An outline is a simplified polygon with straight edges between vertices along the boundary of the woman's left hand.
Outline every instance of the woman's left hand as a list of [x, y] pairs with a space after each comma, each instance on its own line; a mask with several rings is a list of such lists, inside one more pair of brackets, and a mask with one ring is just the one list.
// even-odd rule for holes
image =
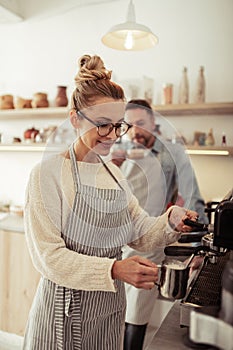
[[176, 231], [185, 232], [190, 232], [192, 231], [192, 227], [189, 226], [184, 224], [184, 220], [187, 219], [189, 219], [195, 222], [198, 218], [198, 214], [197, 212], [176, 206], [174, 206], [171, 211], [169, 217], [169, 223], [173, 229], [174, 228]]

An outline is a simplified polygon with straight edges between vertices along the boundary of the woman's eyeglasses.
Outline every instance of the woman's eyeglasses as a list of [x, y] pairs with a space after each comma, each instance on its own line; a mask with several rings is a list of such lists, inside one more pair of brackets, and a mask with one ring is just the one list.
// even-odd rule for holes
[[78, 109], [77, 114], [90, 122], [94, 125], [96, 126], [98, 135], [102, 137], [108, 136], [112, 131], [114, 129], [115, 129], [115, 133], [117, 137], [121, 137], [127, 133], [128, 131], [132, 126], [132, 125], [124, 121], [123, 122], [112, 124], [114, 123], [97, 123], [92, 120], [79, 110]]

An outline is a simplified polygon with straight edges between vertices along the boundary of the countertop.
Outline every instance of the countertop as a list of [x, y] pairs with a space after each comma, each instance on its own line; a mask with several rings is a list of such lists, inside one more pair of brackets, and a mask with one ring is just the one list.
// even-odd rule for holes
[[22, 233], [24, 233], [24, 227], [23, 216], [20, 216], [16, 214], [2, 214], [1, 212], [0, 219], [0, 230], [8, 231], [12, 231]]
[[[188, 328], [185, 327], [183, 328], [180, 327], [180, 302], [178, 299], [174, 304], [170, 310], [159, 328], [155, 333], [150, 344], [147, 346], [145, 350], [185, 350], [189, 349], [192, 350], [194, 349], [184, 344], [184, 338], [188, 332]], [[213, 347], [209, 347], [205, 350], [217, 350]], [[200, 346], [195, 349], [202, 349]]]

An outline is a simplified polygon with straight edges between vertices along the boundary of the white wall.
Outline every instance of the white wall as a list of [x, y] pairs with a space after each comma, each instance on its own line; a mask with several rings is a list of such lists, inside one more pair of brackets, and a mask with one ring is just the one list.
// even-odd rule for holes
[[[187, 64], [191, 91], [191, 99], [198, 70], [200, 65], [204, 65], [206, 70], [207, 88], [207, 101], [227, 101], [232, 100], [233, 89], [232, 72], [232, 64], [233, 54], [232, 35], [233, 31], [232, 16], [233, 4], [232, 0], [148, 0], [142, 1], [134, 0], [137, 21], [149, 26], [159, 37], [159, 44], [154, 48], [141, 52], [123, 52], [107, 48], [101, 42], [101, 37], [112, 25], [125, 21], [128, 0], [123, 0], [96, 5], [76, 8], [64, 13], [52, 15], [38, 15], [19, 23], [0, 26], [1, 40], [0, 71], [0, 93], [9, 92], [26, 96], [31, 96], [33, 92], [43, 90], [48, 92], [51, 99], [55, 96], [56, 84], [66, 84], [73, 88], [73, 81], [78, 57], [85, 53], [98, 54], [102, 56], [106, 63], [107, 68], [112, 69], [116, 80], [141, 79], [144, 75], [151, 77], [155, 80], [155, 103], [160, 102], [159, 95], [163, 82], [172, 82], [176, 88], [180, 80], [182, 67]], [[175, 100], [178, 92], [175, 91]]]
[[[164, 82], [174, 83], [174, 102], [177, 103], [177, 92], [183, 66], [187, 66], [190, 85], [190, 102], [193, 102], [193, 94], [199, 66], [204, 65], [207, 85], [206, 102], [233, 101], [233, 46], [232, 42], [233, 32], [233, 24], [232, 20], [233, 0], [134, 0], [137, 21], [150, 27], [159, 38], [159, 44], [154, 48], [141, 52], [122, 52], [105, 47], [101, 42], [101, 36], [113, 25], [125, 21], [128, 1], [121, 0], [85, 7], [84, 5], [65, 12], [59, 1], [60, 7], [47, 11], [32, 7], [33, 2], [29, 1], [28, 6], [23, 9], [29, 18], [22, 22], [13, 24], [0, 24], [1, 47], [0, 52], [0, 95], [8, 93], [30, 98], [34, 92], [43, 91], [47, 92], [52, 105], [55, 96], [57, 85], [67, 85], [69, 95], [74, 87], [73, 82], [77, 67], [77, 60], [83, 53], [98, 54], [103, 58], [107, 68], [112, 69], [114, 79], [123, 84], [127, 91], [127, 82], [137, 81], [142, 85], [143, 76], [154, 78], [154, 103], [161, 103], [161, 87]], [[231, 175], [233, 171], [232, 157], [224, 160], [219, 157], [209, 158], [194, 157], [193, 162], [199, 179], [201, 190], [206, 200], [224, 195], [225, 187], [230, 188], [233, 183]], [[223, 129], [227, 134], [228, 143], [233, 144], [233, 116], [200, 119], [190, 117], [170, 119], [189, 139], [194, 131], [202, 129], [207, 132], [212, 126], [218, 143]], [[19, 155], [10, 155], [5, 153], [0, 155], [1, 172], [17, 173], [18, 186], [12, 194], [12, 186], [7, 187], [5, 179], [0, 179], [0, 195], [6, 192], [13, 200], [22, 201], [22, 191], [28, 170], [34, 162], [35, 155], [28, 156], [27, 165], [19, 170], [15, 161]], [[214, 174], [219, 168], [225, 168], [216, 182]], [[24, 121], [21, 128], [30, 126], [33, 122]], [[69, 0], [65, 2], [73, 6], [75, 1]], [[0, 130], [6, 125], [0, 120]], [[225, 179], [227, 173], [227, 185]]]

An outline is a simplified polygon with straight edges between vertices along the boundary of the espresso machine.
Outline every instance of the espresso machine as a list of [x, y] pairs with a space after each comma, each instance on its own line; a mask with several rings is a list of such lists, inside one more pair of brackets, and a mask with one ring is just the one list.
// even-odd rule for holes
[[197, 344], [208, 345], [213, 346], [218, 349], [227, 350], [233, 350], [233, 190], [231, 190], [217, 206], [214, 213], [214, 221], [213, 232], [203, 236], [200, 243], [204, 246], [209, 246], [209, 250], [204, 256], [203, 263], [189, 287], [185, 298], [181, 301], [180, 316], [180, 326], [189, 326], [189, 338], [193, 344], [193, 348]]
[[189, 285], [185, 296], [180, 305], [180, 327], [188, 327], [188, 346], [198, 349], [210, 348], [225, 350], [233, 350], [233, 190], [231, 190], [217, 206], [214, 212], [214, 223], [207, 233], [199, 234], [201, 238], [201, 243], [198, 250], [201, 251], [201, 246], [206, 247], [203, 250], [203, 261]]

